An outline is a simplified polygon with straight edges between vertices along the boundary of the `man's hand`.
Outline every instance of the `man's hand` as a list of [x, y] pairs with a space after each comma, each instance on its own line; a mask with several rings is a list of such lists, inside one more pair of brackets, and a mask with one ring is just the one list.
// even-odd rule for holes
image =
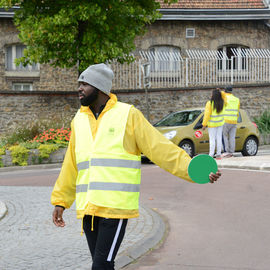
[[219, 170], [214, 174], [215, 173], [210, 173], [209, 177], [210, 183], [213, 183], [218, 180], [218, 179], [221, 175], [221, 173]]
[[56, 205], [52, 215], [53, 221], [54, 224], [58, 227], [64, 227], [65, 225], [65, 223], [62, 217], [63, 215], [64, 209], [61, 207], [57, 206]]
[[206, 126], [203, 126], [202, 129], [203, 131], [206, 130]]

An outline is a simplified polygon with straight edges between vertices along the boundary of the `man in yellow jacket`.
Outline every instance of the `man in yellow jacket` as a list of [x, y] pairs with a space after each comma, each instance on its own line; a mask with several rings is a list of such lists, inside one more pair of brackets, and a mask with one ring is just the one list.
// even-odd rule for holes
[[[139, 200], [141, 173], [141, 152], [159, 166], [174, 175], [191, 182], [187, 169], [191, 159], [186, 152], [168, 140], [151, 125], [144, 117], [141, 112], [132, 106], [118, 101], [116, 95], [110, 93], [113, 77], [113, 72], [106, 64], [96, 64], [88, 67], [79, 77], [79, 86], [78, 90], [81, 106], [71, 124], [71, 137], [60, 174], [54, 187], [51, 197], [51, 202], [55, 207], [53, 213], [53, 223], [59, 227], [64, 227], [63, 213], [66, 208], [70, 208], [76, 197], [76, 205], [77, 217], [82, 219], [82, 227], [85, 234], [93, 261], [92, 270], [114, 270], [114, 260], [124, 236], [128, 219], [139, 216]], [[221, 176], [219, 171], [215, 174], [211, 173], [209, 177], [211, 184]]]
[[235, 150], [235, 139], [237, 127], [237, 123], [239, 112], [240, 107], [240, 103], [239, 98], [235, 97], [232, 93], [232, 89], [233, 90], [231, 86], [227, 86], [225, 89], [225, 98], [226, 102], [224, 116], [225, 123], [223, 127], [223, 136], [225, 147], [225, 153], [221, 156], [224, 157], [233, 157], [233, 154]]

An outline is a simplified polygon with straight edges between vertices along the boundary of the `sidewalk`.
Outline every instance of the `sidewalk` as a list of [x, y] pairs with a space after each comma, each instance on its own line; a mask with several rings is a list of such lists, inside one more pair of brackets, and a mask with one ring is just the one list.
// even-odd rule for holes
[[221, 168], [229, 168], [242, 169], [259, 170], [270, 171], [270, 155], [266, 155], [266, 156], [243, 157], [224, 158], [220, 160], [217, 160], [218, 167]]
[[[141, 230], [135, 233], [137, 234], [141, 234], [143, 238], [138, 238], [138, 240], [133, 241], [132, 246], [129, 241], [123, 242], [122, 249], [117, 258], [116, 263], [117, 269], [120, 269], [138, 258], [162, 241], [162, 237], [163, 238], [166, 231], [165, 223], [161, 217], [154, 211], [142, 205], [143, 214], [140, 220], [136, 219], [133, 220], [130, 229], [127, 229], [127, 233], [125, 238], [129, 239], [136, 238], [136, 236], [133, 229], [137, 226], [137, 230]], [[270, 171], [270, 154], [260, 155], [252, 157], [244, 157], [240, 155], [242, 154], [237, 154], [236, 157], [229, 158], [225, 158], [217, 161], [218, 165], [220, 169], [225, 168], [247, 169], [256, 170]], [[5, 214], [8, 219], [8, 214], [6, 205], [0, 201], [0, 226], [2, 221], [1, 219], [5, 220]], [[8, 168], [1, 168], [0, 173], [8, 171]], [[270, 146], [265, 146], [259, 149], [269, 150]], [[49, 167], [56, 168], [61, 165], [53, 164]], [[32, 169], [37, 168], [37, 166], [33, 166], [27, 169]], [[45, 168], [43, 164], [41, 168]], [[139, 226], [144, 226], [140, 229]]]

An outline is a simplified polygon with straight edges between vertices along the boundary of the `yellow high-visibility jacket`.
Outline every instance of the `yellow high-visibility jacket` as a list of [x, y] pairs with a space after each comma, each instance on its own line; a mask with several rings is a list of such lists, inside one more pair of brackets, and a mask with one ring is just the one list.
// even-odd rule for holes
[[[125, 132], [123, 144], [125, 150], [130, 154], [139, 155], [142, 153], [160, 167], [176, 176], [177, 176], [190, 182], [194, 182], [190, 178], [187, 171], [191, 158], [186, 152], [168, 140], [147, 121], [141, 112], [132, 106], [129, 112]], [[60, 205], [66, 208], [70, 208], [75, 199], [76, 191], [76, 181], [78, 173], [75, 151], [75, 137], [81, 135], [74, 132], [74, 119], [71, 124], [71, 137], [60, 174], [55, 184], [51, 197], [51, 203], [54, 205]], [[95, 205], [89, 202], [83, 211], [77, 212], [77, 217], [82, 219], [84, 215], [93, 215], [108, 218], [129, 218], [138, 217], [139, 213], [137, 209], [133, 210], [104, 207]], [[109, 113], [111, 108], [116, 104], [117, 98], [114, 94], [110, 94], [110, 98], [97, 120], [88, 106], [81, 106], [80, 111], [88, 116], [89, 121], [93, 138], [95, 138], [104, 114]]]
[[79, 172], [76, 182], [76, 206], [77, 212], [84, 210], [87, 203], [91, 203], [100, 206], [113, 208], [134, 210], [139, 208], [139, 194], [141, 178], [141, 155], [134, 155], [129, 153], [124, 149], [123, 144], [126, 124], [131, 106], [125, 103], [117, 102], [111, 109], [109, 113], [104, 114], [97, 133], [95, 139], [92, 138], [91, 130], [87, 114], [78, 111], [74, 119], [75, 133], [81, 135], [76, 137], [76, 143], [75, 148], [77, 167]]
[[225, 93], [226, 97], [226, 104], [225, 108], [224, 117], [225, 123], [233, 124], [237, 124], [238, 116], [239, 116], [240, 102], [239, 98], [235, 97], [233, 94], [229, 93]]
[[205, 127], [207, 126], [210, 127], [215, 127], [222, 126], [224, 123], [224, 115], [223, 117], [225, 106], [223, 106], [223, 110], [219, 113], [218, 114], [214, 108], [213, 109], [213, 104], [211, 104], [211, 101], [208, 101], [206, 104], [205, 109], [203, 121], [202, 125]]

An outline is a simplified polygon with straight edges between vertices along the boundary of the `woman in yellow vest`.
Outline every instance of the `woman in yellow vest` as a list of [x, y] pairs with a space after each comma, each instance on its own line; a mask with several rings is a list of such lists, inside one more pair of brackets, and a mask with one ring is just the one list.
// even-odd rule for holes
[[214, 91], [213, 89], [211, 100], [206, 103], [204, 117], [202, 125], [203, 125], [203, 129], [204, 131], [208, 125], [209, 141], [209, 155], [213, 157], [214, 157], [215, 151], [215, 147], [216, 149], [216, 159], [221, 159], [222, 139], [222, 131], [224, 123], [224, 101], [222, 97], [221, 93], [219, 89], [215, 89]]
[[[125, 233], [125, 229], [129, 218], [139, 217], [139, 202], [141, 171], [141, 153], [143, 153], [157, 165], [176, 176], [191, 182], [187, 169], [191, 159], [186, 152], [168, 140], [148, 122], [140, 111], [128, 104], [117, 101], [117, 96], [109, 92], [112, 86], [113, 72], [106, 64], [97, 64], [88, 67], [79, 77], [79, 86], [78, 90], [81, 106], [71, 124], [71, 137], [60, 174], [54, 187], [51, 198], [51, 202], [55, 207], [53, 213], [53, 223], [59, 227], [64, 227], [63, 213], [66, 208], [70, 208], [76, 198], [76, 207], [77, 217], [82, 220], [82, 229], [85, 233], [88, 244], [93, 261], [91, 270], [113, 270], [115, 258]], [[215, 174], [211, 173], [209, 178], [212, 183], [220, 177], [220, 171]]]

